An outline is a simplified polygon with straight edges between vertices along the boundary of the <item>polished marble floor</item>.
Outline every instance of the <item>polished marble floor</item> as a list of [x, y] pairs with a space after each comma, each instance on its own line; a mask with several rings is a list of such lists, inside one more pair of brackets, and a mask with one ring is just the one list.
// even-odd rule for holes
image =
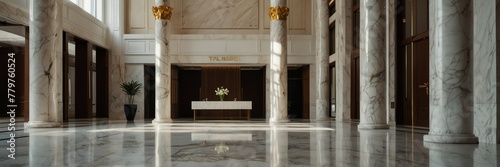
[[16, 123], [15, 159], [8, 159], [10, 134], [7, 130], [8, 120], [0, 118], [0, 125], [3, 130], [0, 131], [0, 166], [127, 166], [188, 167], [211, 166], [231, 167], [250, 166], [360, 166], [364, 167], [375, 166], [468, 166], [499, 166], [499, 146], [486, 144], [458, 145], [423, 143], [422, 138], [426, 132], [407, 129], [373, 130], [358, 131], [356, 123], [312, 123], [301, 120], [294, 120], [290, 123], [275, 125], [270, 125], [263, 121], [202, 121], [194, 123], [189, 121], [176, 121], [170, 124], [154, 125], [147, 121], [138, 121], [131, 123], [102, 120], [72, 120], [61, 128], [39, 129], [24, 129], [21, 122]]

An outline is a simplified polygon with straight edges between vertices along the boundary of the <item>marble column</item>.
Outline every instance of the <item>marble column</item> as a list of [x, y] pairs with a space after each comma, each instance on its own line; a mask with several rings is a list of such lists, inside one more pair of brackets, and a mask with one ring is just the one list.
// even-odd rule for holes
[[351, 64], [352, 37], [353, 33], [352, 20], [351, 16], [352, 14], [352, 1], [346, 0], [348, 1], [336, 1], [337, 11], [339, 15], [335, 21], [336, 45], [336, 55], [337, 55], [335, 64], [336, 68], [336, 94], [335, 98], [336, 106], [336, 115], [335, 117], [337, 122], [346, 122], [350, 121], [351, 117]]
[[156, 72], [155, 76], [156, 80], [155, 86], [156, 85], [155, 93], [156, 98], [155, 107], [155, 118], [152, 123], [163, 123], [172, 122], [171, 115], [171, 65], [169, 45], [170, 35], [171, 28], [172, 24], [170, 20], [172, 13], [173, 8], [170, 7], [170, 0], [156, 0], [156, 6], [153, 6], [152, 10], [156, 20], [155, 23], [155, 39], [156, 43], [155, 50], [155, 58]]
[[290, 9], [286, 5], [286, 0], [271, 0], [270, 8], [268, 10], [271, 22], [270, 31], [270, 75], [270, 117], [269, 122], [272, 123], [289, 122], [287, 109], [288, 107], [288, 101], [287, 82], [288, 78], [287, 67], [287, 25], [286, 20]]
[[30, 76], [29, 87], [29, 121], [25, 127], [59, 127], [62, 121], [62, 35], [62, 11], [63, 0], [48, 0], [44, 1], [30, 0], [30, 33], [29, 48], [29, 72]]
[[316, 121], [324, 121], [329, 120], [329, 82], [329, 17], [328, 0], [316, 0], [317, 13], [316, 26], [316, 68], [317, 78], [316, 82], [317, 86], [316, 93]]
[[386, 10], [385, 0], [361, 0], [360, 3], [360, 83], [360, 123], [358, 127], [360, 129], [385, 129], [389, 127], [386, 121], [387, 110], [386, 105], [386, 23], [385, 9]]
[[451, 0], [440, 0], [438, 1], [429, 1], [429, 20], [430, 54], [430, 95], [429, 93], [430, 100], [429, 104], [430, 120], [429, 134], [424, 136], [424, 142], [447, 143], [478, 143], [478, 138], [473, 135], [473, 101], [471, 73], [472, 67], [471, 61], [472, 45], [471, 41], [473, 32], [472, 1], [468, 0], [455, 1]]

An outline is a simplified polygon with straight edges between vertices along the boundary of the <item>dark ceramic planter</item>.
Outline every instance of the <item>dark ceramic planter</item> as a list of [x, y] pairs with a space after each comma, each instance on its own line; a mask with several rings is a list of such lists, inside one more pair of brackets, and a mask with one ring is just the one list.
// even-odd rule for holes
[[125, 114], [127, 119], [127, 121], [134, 121], [135, 116], [137, 111], [137, 105], [135, 104], [125, 104], [124, 107]]

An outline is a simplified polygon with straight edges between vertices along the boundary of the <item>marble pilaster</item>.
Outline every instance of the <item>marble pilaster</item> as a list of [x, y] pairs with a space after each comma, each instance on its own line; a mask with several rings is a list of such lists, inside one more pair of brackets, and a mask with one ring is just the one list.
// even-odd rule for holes
[[362, 67], [360, 70], [360, 123], [358, 127], [360, 129], [381, 129], [388, 128], [386, 121], [386, 71], [386, 18], [385, 7], [386, 0], [360, 0], [360, 66]]
[[25, 127], [58, 127], [62, 122], [62, 44], [62, 0], [53, 0], [41, 1], [31, 0], [30, 19], [29, 62], [29, 72], [30, 76], [29, 87], [29, 121]]
[[[270, 116], [269, 121], [270, 123], [289, 122], [287, 109], [288, 107], [288, 94], [287, 90], [288, 86], [287, 55], [287, 26], [286, 19], [288, 15], [288, 8], [286, 8], [286, 0], [271, 0], [269, 15], [276, 18], [271, 18], [270, 37], [270, 84]], [[270, 8], [274, 8], [273, 12]]]
[[336, 69], [336, 121], [340, 122], [345, 121], [349, 121], [351, 117], [351, 56], [352, 36], [353, 32], [352, 21], [351, 14], [352, 16], [352, 1], [336, 1], [337, 11], [339, 15], [337, 20], [335, 22], [336, 26], [335, 31], [336, 35], [336, 52], [337, 58], [335, 63]]
[[[387, 123], [391, 126], [396, 125], [395, 102], [396, 86], [396, 81], [395, 77], [396, 73], [396, 60], [395, 62], [396, 56], [396, 9], [395, 5], [397, 0], [387, 0], [387, 8], [386, 12], [387, 20], [386, 26], [387, 52], [386, 50], [387, 56], [387, 76], [388, 80], [387, 87], [387, 95], [388, 99], [386, 103], [387, 105], [386, 107], [388, 112]], [[391, 103], [394, 103], [393, 107]]]
[[155, 52], [155, 63], [156, 67], [155, 76], [156, 87], [155, 92], [156, 99], [155, 106], [155, 118], [152, 123], [164, 123], [172, 121], [171, 116], [171, 72], [170, 47], [169, 43], [172, 24], [170, 20], [171, 12], [170, 4], [170, 0], [156, 0], [156, 7], [160, 8], [156, 12], [155, 29], [155, 39], [156, 43]]
[[484, 143], [495, 143], [499, 142], [497, 128], [498, 124], [497, 113], [497, 91], [491, 91], [497, 88], [496, 76], [497, 78], [496, 49], [497, 45], [496, 36], [496, 1], [485, 1], [473, 0], [474, 22], [474, 30], [473, 57], [474, 63], [473, 67], [474, 109], [474, 134], [479, 138], [479, 142]]
[[429, 103], [430, 121], [429, 134], [424, 136], [424, 142], [447, 143], [478, 143], [478, 138], [473, 135], [473, 98], [471, 74], [472, 66], [471, 62], [472, 45], [471, 41], [473, 29], [471, 0], [456, 1], [446, 0], [440, 1], [429, 1], [429, 10], [430, 64], [430, 86]]
[[317, 74], [316, 79], [316, 83], [317, 87], [316, 92], [316, 121], [325, 121], [329, 119], [329, 105], [330, 103], [328, 98], [329, 88], [329, 48], [329, 17], [328, 0], [315, 0], [317, 12], [316, 26], [316, 70]]

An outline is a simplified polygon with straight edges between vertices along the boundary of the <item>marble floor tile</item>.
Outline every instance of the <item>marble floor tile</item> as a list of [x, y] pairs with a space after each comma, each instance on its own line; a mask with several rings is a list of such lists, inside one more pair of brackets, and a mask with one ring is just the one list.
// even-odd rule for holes
[[344, 167], [359, 166], [498, 166], [500, 158], [498, 155], [499, 145], [475, 144], [462, 145], [423, 143], [424, 132], [409, 129], [369, 130], [358, 130], [357, 123], [338, 123], [334, 122], [312, 123], [302, 120], [293, 120], [289, 123], [271, 125], [263, 121], [200, 121], [195, 123], [188, 121], [176, 120], [172, 123], [157, 125], [151, 124], [149, 120], [130, 123], [100, 119], [72, 120], [59, 128], [25, 129], [22, 122], [16, 123], [15, 159], [9, 159], [10, 133], [7, 129], [8, 124], [6, 119], [0, 119], [0, 143], [0, 166], [141, 166], [174, 167], [225, 166], [231, 167], [262, 166], [340, 166]]

